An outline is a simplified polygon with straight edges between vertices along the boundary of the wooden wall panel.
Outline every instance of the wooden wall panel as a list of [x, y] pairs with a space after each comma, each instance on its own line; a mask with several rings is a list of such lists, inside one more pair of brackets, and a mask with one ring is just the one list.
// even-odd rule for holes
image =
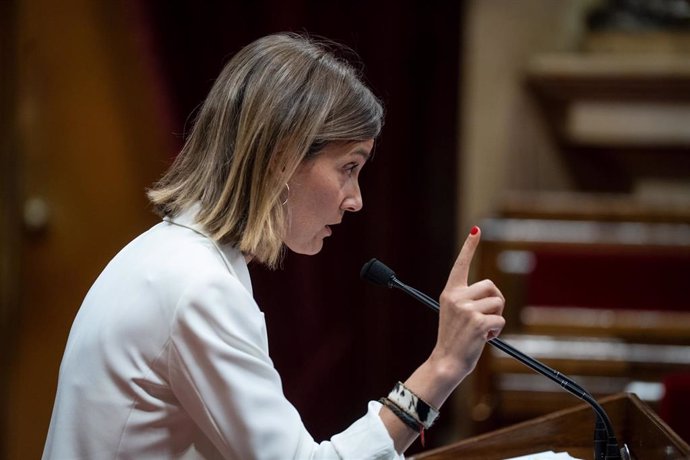
[[59, 365], [71, 322], [88, 288], [107, 261], [131, 238], [155, 221], [144, 196], [145, 188], [161, 173], [170, 155], [165, 120], [155, 95], [155, 74], [143, 51], [145, 43], [136, 26], [136, 11], [127, 11], [127, 2], [110, 2], [27, 0], [17, 2], [16, 27], [16, 106], [18, 149], [19, 206], [33, 216], [23, 223], [19, 261], [19, 302], [14, 313], [13, 334], [7, 348], [12, 357], [7, 377], [3, 425], [4, 459], [40, 458], [51, 413]]

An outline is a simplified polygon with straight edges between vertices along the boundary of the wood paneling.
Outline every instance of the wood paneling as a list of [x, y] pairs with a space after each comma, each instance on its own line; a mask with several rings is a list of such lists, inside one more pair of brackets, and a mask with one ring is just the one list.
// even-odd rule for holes
[[17, 1], [16, 30], [16, 66], [17, 174], [19, 185], [18, 207], [40, 215], [13, 224], [22, 230], [19, 260], [18, 305], [14, 313], [13, 340], [9, 345], [12, 355], [8, 375], [4, 427], [4, 459], [40, 458], [52, 408], [59, 364], [70, 325], [86, 291], [104, 265], [124, 243], [155, 221], [145, 199], [144, 190], [162, 171], [169, 155], [162, 116], [157, 110], [152, 69], [142, 54], [142, 42], [126, 2], [116, 3], [73, 0], [58, 2], [43, 0]]

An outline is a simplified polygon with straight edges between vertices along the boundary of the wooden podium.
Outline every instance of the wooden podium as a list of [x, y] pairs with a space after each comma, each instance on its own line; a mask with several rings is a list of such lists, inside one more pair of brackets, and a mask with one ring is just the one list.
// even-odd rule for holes
[[[468, 439], [452, 445], [418, 454], [412, 458], [416, 460], [440, 460], [455, 459], [498, 460], [545, 451], [567, 452], [574, 457], [588, 460], [593, 458], [593, 438], [595, 419], [594, 412], [588, 404], [583, 403], [572, 408], [563, 410], [506, 428]], [[622, 393], [598, 400], [608, 414], [614, 427], [619, 444], [626, 443], [634, 460], [651, 460], [662, 459], [667, 460], [690, 459], [690, 447], [674, 432], [645, 404], [634, 394]]]

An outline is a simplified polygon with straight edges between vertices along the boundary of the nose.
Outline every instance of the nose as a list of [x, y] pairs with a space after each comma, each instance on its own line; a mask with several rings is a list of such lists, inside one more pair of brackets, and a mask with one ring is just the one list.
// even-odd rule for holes
[[362, 195], [360, 189], [358, 182], [354, 182], [353, 189], [346, 197], [343, 201], [341, 207], [342, 210], [352, 212], [356, 212], [362, 209], [363, 205]]

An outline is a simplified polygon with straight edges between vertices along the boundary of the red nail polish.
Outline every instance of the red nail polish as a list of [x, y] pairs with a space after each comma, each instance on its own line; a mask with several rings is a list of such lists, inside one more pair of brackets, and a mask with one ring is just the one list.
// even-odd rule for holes
[[470, 232], [471, 235], [476, 235], [479, 231], [479, 227], [475, 226], [473, 226]]

